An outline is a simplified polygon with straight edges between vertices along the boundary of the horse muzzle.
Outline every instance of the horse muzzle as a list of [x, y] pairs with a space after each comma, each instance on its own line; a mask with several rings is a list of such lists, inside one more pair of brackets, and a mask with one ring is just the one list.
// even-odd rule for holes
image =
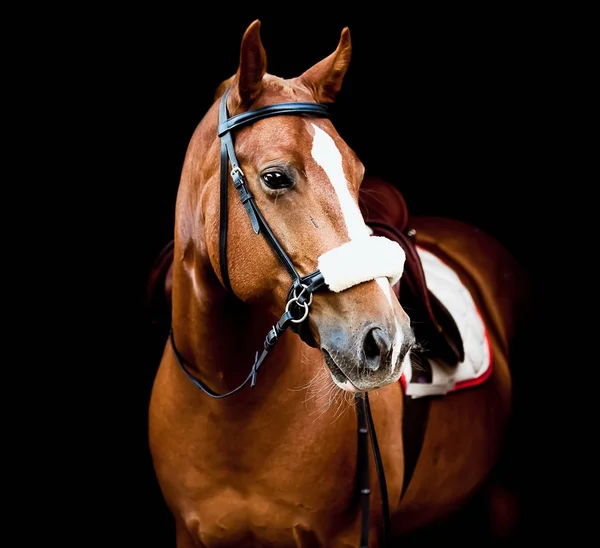
[[328, 368], [335, 384], [339, 387], [350, 392], [374, 390], [398, 381], [402, 373], [404, 365], [409, 362], [409, 354], [414, 341], [414, 337], [410, 329], [403, 329], [400, 334], [396, 334], [394, 329], [386, 329], [378, 325], [370, 324], [353, 336], [339, 330], [321, 336], [321, 348]]

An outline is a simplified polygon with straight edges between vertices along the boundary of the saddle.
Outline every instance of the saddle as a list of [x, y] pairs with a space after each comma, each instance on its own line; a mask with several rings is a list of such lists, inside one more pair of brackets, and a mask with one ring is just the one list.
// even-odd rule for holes
[[394, 285], [393, 289], [403, 308], [410, 311], [411, 323], [416, 339], [427, 341], [427, 348], [414, 351], [411, 357], [427, 369], [426, 360], [420, 359], [420, 353], [423, 357], [437, 358], [452, 366], [464, 361], [464, 350], [462, 338], [453, 317], [442, 303], [428, 288], [421, 261], [416, 249], [416, 231], [410, 228], [408, 208], [400, 191], [392, 184], [378, 177], [367, 175], [364, 179], [359, 192], [359, 206], [366, 223], [372, 230], [374, 235], [386, 237], [398, 243], [404, 250], [406, 257], [404, 272], [399, 282]]
[[[364, 178], [359, 195], [359, 206], [366, 223], [376, 236], [383, 236], [398, 243], [406, 254], [405, 269], [400, 281], [393, 286], [393, 290], [404, 309], [410, 310], [411, 324], [417, 340], [427, 340], [427, 348], [414, 351], [411, 356], [415, 362], [414, 367], [421, 367], [421, 373], [427, 369], [427, 358], [437, 358], [452, 366], [464, 361], [464, 351], [462, 338], [454, 320], [446, 308], [428, 288], [420, 258], [417, 254], [415, 240], [416, 232], [410, 228], [408, 208], [400, 191], [392, 184], [378, 177], [368, 175]], [[148, 279], [146, 291], [146, 307], [152, 323], [168, 331], [170, 325], [171, 295], [171, 269], [175, 244], [171, 240], [161, 251], [154, 263]]]

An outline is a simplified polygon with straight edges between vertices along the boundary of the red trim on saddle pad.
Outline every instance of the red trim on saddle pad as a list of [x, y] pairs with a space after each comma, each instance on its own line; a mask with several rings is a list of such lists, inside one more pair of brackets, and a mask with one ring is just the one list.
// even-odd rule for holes
[[[485, 337], [485, 341], [488, 349], [489, 363], [487, 367], [483, 373], [476, 377], [466, 379], [456, 382], [453, 387], [445, 392], [441, 392], [438, 394], [429, 394], [438, 396], [447, 393], [454, 392], [458, 390], [480, 385], [488, 379], [491, 375], [493, 367], [493, 360], [492, 349], [487, 329], [486, 328], [484, 333]], [[399, 380], [404, 394], [406, 394], [406, 387], [407, 383], [405, 374], [403, 372]], [[481, 319], [478, 309], [477, 313]]]

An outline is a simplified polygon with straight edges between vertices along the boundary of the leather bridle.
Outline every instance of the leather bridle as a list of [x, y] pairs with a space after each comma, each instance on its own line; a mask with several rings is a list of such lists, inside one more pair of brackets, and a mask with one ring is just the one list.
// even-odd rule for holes
[[[257, 350], [250, 373], [239, 386], [228, 392], [221, 394], [215, 392], [187, 369], [185, 359], [176, 347], [172, 327], [169, 334], [171, 345], [177, 362], [188, 379], [208, 396], [219, 399], [233, 395], [249, 383], [252, 388], [256, 385], [258, 371], [268, 354], [274, 347], [278, 339], [288, 328], [297, 333], [310, 344], [308, 332], [298, 330], [308, 316], [314, 293], [326, 287], [325, 280], [319, 269], [305, 276], [300, 276], [286, 252], [280, 244], [256, 205], [234, 151], [233, 130], [250, 124], [258, 120], [277, 115], [308, 115], [329, 118], [329, 109], [324, 105], [305, 102], [280, 103], [259, 108], [229, 117], [227, 106], [228, 88], [222, 96], [219, 107], [219, 121], [217, 132], [221, 140], [220, 159], [220, 224], [219, 245], [221, 278], [224, 286], [231, 291], [227, 262], [228, 207], [228, 188], [229, 174], [247, 213], [253, 230], [256, 235], [261, 233], [292, 279], [284, 313], [266, 336], [261, 355]], [[360, 548], [367, 548], [369, 535], [369, 475], [367, 433], [370, 437], [382, 497], [384, 547], [389, 539], [389, 512], [386, 480], [369, 403], [368, 392], [355, 394], [358, 423], [358, 486], [361, 497], [362, 514]]]

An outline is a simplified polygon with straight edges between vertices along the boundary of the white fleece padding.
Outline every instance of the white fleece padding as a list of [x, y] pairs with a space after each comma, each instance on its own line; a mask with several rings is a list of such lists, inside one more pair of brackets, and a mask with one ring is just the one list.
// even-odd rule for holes
[[321, 255], [318, 260], [318, 267], [324, 277], [325, 282], [332, 291], [339, 292], [363, 282], [386, 276], [392, 286], [402, 277], [405, 259], [405, 252], [398, 243], [382, 236], [371, 236], [352, 240]]
[[455, 321], [463, 341], [465, 357], [463, 361], [453, 367], [436, 360], [429, 360], [432, 371], [432, 383], [411, 383], [412, 367], [405, 367], [403, 373], [406, 383], [406, 393], [413, 398], [444, 394], [462, 387], [477, 384], [478, 380], [487, 378], [491, 364], [491, 358], [485, 326], [471, 295], [456, 273], [451, 268], [432, 253], [417, 246], [417, 251], [421, 260], [428, 288], [445, 306]]

